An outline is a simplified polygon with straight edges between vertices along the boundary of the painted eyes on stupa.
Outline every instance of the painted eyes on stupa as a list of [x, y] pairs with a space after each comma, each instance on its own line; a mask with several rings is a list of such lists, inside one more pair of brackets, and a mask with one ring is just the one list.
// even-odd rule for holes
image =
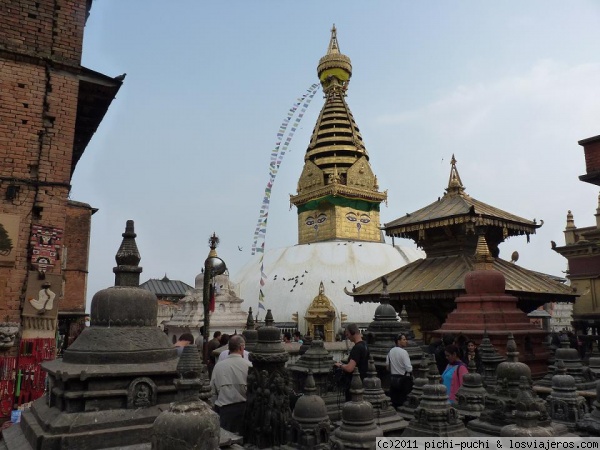
[[355, 213], [351, 212], [350, 212], [346, 214], [346, 219], [351, 222], [357, 222], [359, 221], [364, 224], [370, 223], [371, 219], [370, 218], [367, 214], [361, 214], [359, 218]]
[[311, 226], [315, 225], [315, 221], [317, 224], [321, 224], [327, 220], [327, 218], [326, 214], [321, 213], [316, 219], [312, 216], [308, 216], [305, 221], [306, 226]]

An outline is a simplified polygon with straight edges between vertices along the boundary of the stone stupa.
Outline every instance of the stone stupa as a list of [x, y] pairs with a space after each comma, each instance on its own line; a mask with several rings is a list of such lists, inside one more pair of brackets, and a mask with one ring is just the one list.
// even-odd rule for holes
[[141, 269], [138, 265], [141, 259], [135, 241], [134, 222], [128, 219], [122, 243], [116, 255], [115, 286], [97, 292], [92, 299], [90, 324], [64, 353], [63, 358], [43, 363], [43, 368], [48, 374], [48, 394], [34, 402], [31, 409], [23, 412], [21, 423], [4, 430], [5, 441], [20, 441], [20, 449], [106, 448], [150, 444], [153, 421], [177, 399], [177, 390], [173, 382], [177, 374], [177, 352], [167, 337], [157, 326], [157, 298], [152, 292], [138, 288]]

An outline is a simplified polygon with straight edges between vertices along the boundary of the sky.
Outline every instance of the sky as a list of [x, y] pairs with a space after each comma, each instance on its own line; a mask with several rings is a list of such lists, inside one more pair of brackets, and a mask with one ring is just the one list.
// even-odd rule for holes
[[[528, 244], [525, 237], [510, 238], [500, 246], [500, 256], [508, 260], [515, 249], [519, 252], [518, 265], [534, 270], [564, 277], [566, 259], [551, 250], [550, 240], [563, 245], [567, 211], [572, 209], [577, 227], [594, 225], [599, 187], [578, 180], [585, 171], [584, 151], [577, 141], [600, 134], [600, 5], [596, 1], [510, 0], [501, 2], [396, 0], [328, 2], [320, 0], [297, 2], [259, 1], [134, 1], [95, 0], [85, 29], [82, 65], [112, 77], [127, 73], [125, 81], [78, 164], [72, 180], [71, 199], [88, 203], [98, 210], [92, 221], [87, 305], [96, 291], [114, 285], [113, 267], [127, 219], [134, 220], [143, 271], [141, 281], [166, 276], [192, 285], [209, 251], [208, 239], [214, 231], [222, 240], [217, 250], [233, 277], [250, 259], [255, 227], [269, 175], [269, 163], [279, 127], [295, 100], [317, 81], [317, 62], [326, 52], [334, 22], [341, 51], [352, 59], [353, 73], [346, 99], [359, 127], [381, 190], [388, 191], [388, 205], [381, 208], [382, 224], [428, 205], [445, 192], [453, 153], [467, 193], [476, 199], [525, 218], [545, 222]], [[289, 194], [295, 194], [308, 142], [323, 101], [320, 90], [307, 110], [283, 160], [272, 191], [265, 248], [278, 248], [297, 244], [296, 208], [290, 209]]]

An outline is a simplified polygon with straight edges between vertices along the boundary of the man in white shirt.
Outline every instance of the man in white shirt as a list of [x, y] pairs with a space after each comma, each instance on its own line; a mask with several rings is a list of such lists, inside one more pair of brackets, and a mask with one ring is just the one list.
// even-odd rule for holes
[[408, 344], [407, 335], [401, 334], [396, 337], [395, 344], [396, 346], [391, 349], [387, 355], [386, 364], [387, 369], [391, 372], [390, 394], [392, 405], [396, 408], [402, 405], [412, 389], [413, 382], [412, 375], [412, 366], [408, 352], [404, 349]]
[[[217, 363], [223, 361], [228, 358], [230, 352], [228, 349], [221, 352], [217, 361]], [[243, 356], [244, 359], [249, 360], [249, 353], [248, 351], [244, 349]]]
[[239, 335], [235, 335], [230, 338], [228, 345], [229, 347], [229, 355], [225, 360], [215, 365], [210, 383], [213, 403], [215, 406], [215, 411], [219, 414], [221, 427], [229, 431], [236, 433], [241, 434], [246, 404], [246, 397], [248, 369], [252, 366], [251, 362], [243, 358], [245, 345], [245, 341], [243, 337]]

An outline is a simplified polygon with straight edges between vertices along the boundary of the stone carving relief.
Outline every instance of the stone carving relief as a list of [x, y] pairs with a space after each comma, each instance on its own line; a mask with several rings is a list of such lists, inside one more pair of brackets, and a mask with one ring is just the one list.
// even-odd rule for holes
[[150, 378], [144, 377], [133, 379], [128, 389], [128, 396], [127, 405], [128, 409], [134, 409], [147, 407], [156, 405], [157, 399], [157, 388], [154, 382]]
[[12, 322], [0, 322], [0, 350], [5, 350], [13, 346], [15, 342], [15, 338], [19, 330], [19, 324]]

